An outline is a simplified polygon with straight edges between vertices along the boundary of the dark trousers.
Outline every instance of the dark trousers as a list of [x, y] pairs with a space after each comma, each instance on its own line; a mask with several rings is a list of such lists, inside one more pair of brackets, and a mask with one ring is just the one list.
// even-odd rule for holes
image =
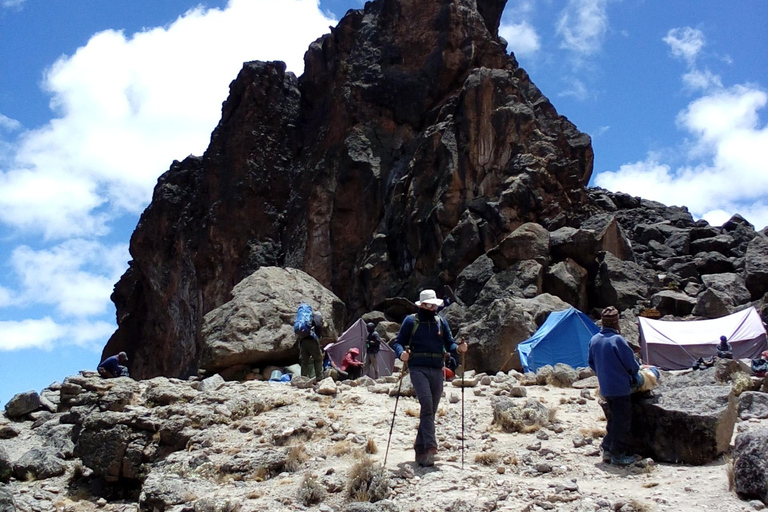
[[412, 383], [420, 404], [420, 422], [414, 448], [417, 453], [424, 453], [431, 448], [437, 448], [437, 442], [435, 434], [435, 417], [443, 389], [443, 375], [442, 368], [415, 366], [410, 368]]
[[614, 456], [619, 456], [627, 454], [631, 425], [631, 418], [632, 408], [630, 396], [605, 397], [608, 405], [609, 412], [607, 420], [607, 433], [603, 440], [602, 445], [603, 450], [609, 452]]
[[305, 337], [299, 342], [300, 354], [301, 375], [307, 377], [316, 377], [318, 381], [322, 378], [323, 372], [323, 357], [319, 342], [311, 337]]

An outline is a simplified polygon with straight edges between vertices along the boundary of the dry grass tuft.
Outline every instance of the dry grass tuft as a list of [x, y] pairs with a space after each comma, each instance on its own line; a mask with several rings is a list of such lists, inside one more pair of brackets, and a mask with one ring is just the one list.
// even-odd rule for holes
[[735, 486], [735, 466], [734, 461], [732, 457], [725, 457], [725, 463], [726, 461], [725, 467], [727, 478], [729, 491], [733, 491]]
[[342, 440], [328, 447], [328, 454], [334, 456], [342, 456], [346, 455], [350, 453], [354, 450], [354, 446], [350, 441], [346, 440]]
[[303, 444], [298, 444], [291, 447], [285, 463], [285, 469], [290, 472], [294, 472], [301, 468], [301, 467], [309, 458], [309, 457]]
[[501, 459], [501, 455], [495, 452], [489, 452], [482, 452], [475, 455], [474, 460], [476, 463], [489, 466], [498, 464]]
[[631, 499], [628, 504], [630, 509], [635, 512], [654, 512], [654, 505], [650, 504], [640, 501], [636, 499]]
[[313, 475], [306, 474], [299, 485], [298, 496], [299, 501], [306, 507], [319, 503], [325, 498], [326, 492], [324, 488]]
[[391, 485], [385, 470], [380, 464], [375, 464], [371, 458], [364, 457], [352, 467], [348, 475], [348, 496], [355, 501], [361, 501], [376, 502], [386, 498], [389, 494]]
[[437, 413], [437, 417], [443, 417], [447, 415], [448, 414], [448, 410], [445, 408], [442, 407], [438, 409]]
[[732, 388], [735, 396], [740, 396], [743, 392], [748, 391], [752, 389], [752, 382], [750, 376], [743, 372], [735, 372], [731, 374], [730, 378], [732, 382]]
[[557, 421], [557, 415], [559, 411], [558, 407], [554, 407], [548, 410], [548, 419], [549, 423], [553, 423]]
[[263, 491], [259, 490], [252, 490], [245, 496], [249, 499], [257, 499], [262, 498], [264, 494]]
[[595, 439], [604, 437], [608, 433], [604, 427], [582, 427], [577, 431], [586, 438], [590, 438]]
[[376, 444], [374, 440], [372, 439], [368, 439], [366, 444], [365, 451], [368, 454], [374, 454], [378, 453], [378, 449]]
[[506, 456], [505, 456], [503, 460], [504, 464], [509, 465], [516, 465], [518, 464], [518, 460], [515, 454], [513, 453], [512, 453]]
[[420, 417], [420, 412], [418, 409], [411, 407], [407, 408], [406, 408], [405, 412], [407, 416], [416, 417], [416, 418]]

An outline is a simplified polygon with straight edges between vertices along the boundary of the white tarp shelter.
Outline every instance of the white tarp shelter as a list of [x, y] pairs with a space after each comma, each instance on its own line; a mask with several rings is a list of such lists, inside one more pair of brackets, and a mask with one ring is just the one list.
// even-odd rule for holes
[[761, 352], [767, 349], [766, 332], [759, 315], [754, 306], [734, 314], [715, 319], [695, 321], [665, 321], [648, 319], [643, 317], [639, 317], [641, 355], [644, 362], [667, 370], [691, 368], [699, 358], [708, 358], [716, 355], [716, 350], [720, 337], [724, 335], [731, 345], [734, 359], [755, 358], [759, 357]]
[[[365, 362], [367, 354], [366, 345], [366, 341], [368, 334], [366, 323], [363, 319], [360, 319], [342, 333], [337, 342], [326, 346], [323, 350], [326, 350], [334, 363], [340, 367], [342, 361], [348, 350], [354, 347], [359, 349], [361, 360]], [[377, 359], [379, 376], [388, 376], [392, 374], [394, 370], [395, 356], [395, 351], [385, 342], [382, 341]], [[373, 374], [370, 368], [368, 374], [371, 378]]]

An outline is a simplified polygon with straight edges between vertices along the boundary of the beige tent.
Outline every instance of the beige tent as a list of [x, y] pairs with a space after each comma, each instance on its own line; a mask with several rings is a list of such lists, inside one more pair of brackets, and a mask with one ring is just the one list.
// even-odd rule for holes
[[716, 350], [720, 336], [725, 336], [731, 345], [734, 359], [755, 358], [759, 357], [761, 352], [767, 349], [766, 332], [761, 319], [754, 306], [736, 313], [716, 319], [696, 321], [662, 321], [639, 317], [641, 354], [644, 362], [667, 370], [691, 368], [699, 358], [708, 358], [716, 355]]

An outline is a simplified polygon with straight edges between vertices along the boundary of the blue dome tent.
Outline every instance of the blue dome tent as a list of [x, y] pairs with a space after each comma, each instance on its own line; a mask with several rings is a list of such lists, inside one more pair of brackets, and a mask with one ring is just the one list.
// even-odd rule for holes
[[593, 335], [600, 331], [597, 326], [587, 315], [572, 307], [567, 310], [552, 312], [541, 327], [528, 339], [518, 345], [520, 360], [525, 372], [536, 371], [542, 366], [563, 363], [567, 364], [574, 368], [588, 366], [588, 359], [589, 343]]

